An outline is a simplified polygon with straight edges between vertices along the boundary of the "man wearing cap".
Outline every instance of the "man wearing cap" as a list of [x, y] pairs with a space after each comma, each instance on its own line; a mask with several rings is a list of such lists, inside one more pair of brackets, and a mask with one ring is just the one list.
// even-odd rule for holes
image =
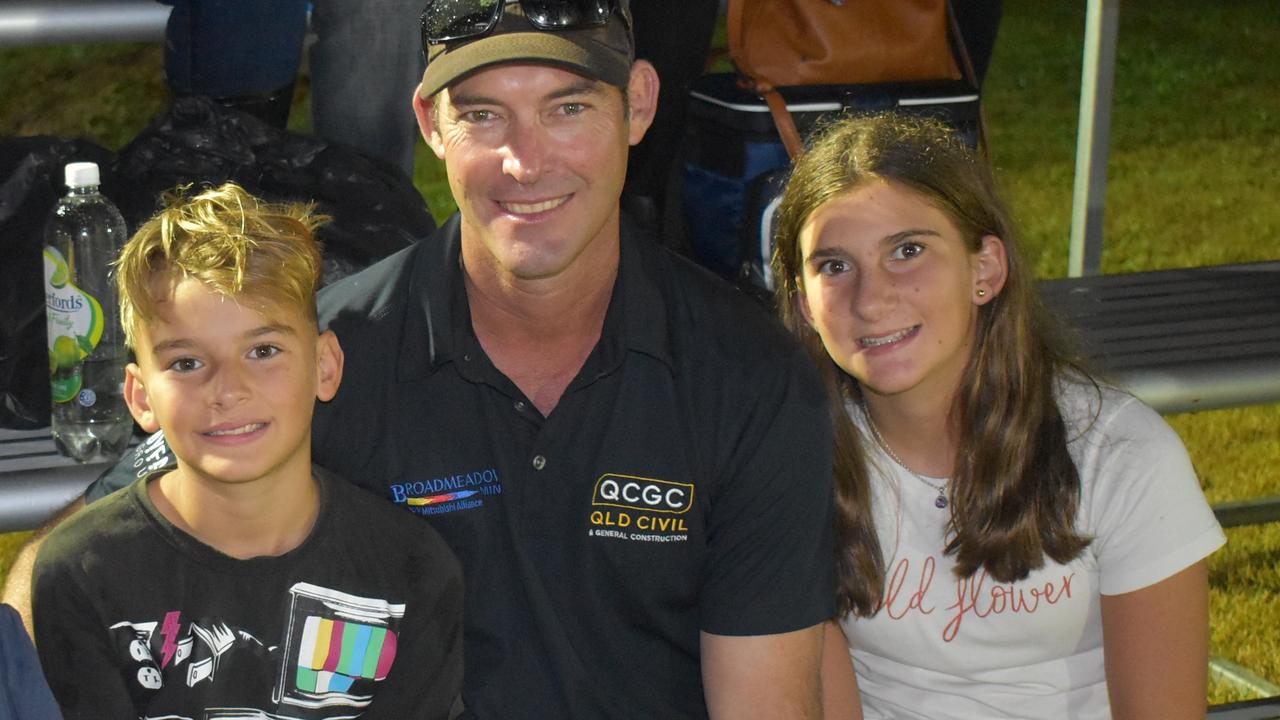
[[319, 322], [336, 331], [347, 353], [343, 387], [335, 400], [316, 409], [315, 460], [433, 523], [462, 560], [466, 581], [464, 702], [470, 718], [820, 718], [821, 623], [834, 614], [831, 453], [824, 391], [803, 351], [758, 306], [654, 242], [619, 214], [628, 148], [640, 140], [653, 116], [659, 83], [650, 63], [634, 62], [628, 2], [434, 0], [422, 17], [429, 64], [412, 103], [427, 143], [444, 162], [459, 213], [423, 241], [322, 291]]

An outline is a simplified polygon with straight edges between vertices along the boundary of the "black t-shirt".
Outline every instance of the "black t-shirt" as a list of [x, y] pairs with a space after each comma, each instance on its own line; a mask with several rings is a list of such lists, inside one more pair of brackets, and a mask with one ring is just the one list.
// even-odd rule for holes
[[210, 548], [173, 526], [156, 510], [147, 493], [146, 478], [88, 508], [54, 530], [39, 552], [33, 581], [34, 624], [42, 666], [67, 719], [159, 717], [416, 718], [447, 718], [460, 689], [462, 672], [461, 571], [456, 559], [433, 529], [346, 482], [316, 470], [321, 483], [321, 509], [314, 528], [302, 545], [281, 556], [237, 560]]
[[750, 300], [706, 272], [624, 228], [619, 273], [600, 341], [547, 418], [490, 362], [473, 333], [460, 262], [457, 217], [433, 236], [321, 291], [320, 323], [336, 331], [346, 355], [343, 383], [335, 400], [318, 407], [313, 431], [315, 459], [429, 520], [458, 554], [467, 580], [465, 705], [478, 718], [705, 718], [698, 634], [770, 635], [812, 626], [834, 615], [830, 430], [825, 395], [808, 358], [776, 321]]

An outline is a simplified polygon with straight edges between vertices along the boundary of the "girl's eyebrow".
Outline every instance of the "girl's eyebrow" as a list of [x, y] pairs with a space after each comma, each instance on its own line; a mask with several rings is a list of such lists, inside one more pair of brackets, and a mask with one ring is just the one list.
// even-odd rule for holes
[[844, 250], [838, 247], [821, 247], [816, 249], [811, 253], [805, 257], [805, 261], [820, 260], [834, 258], [845, 258], [849, 255]]
[[895, 233], [882, 239], [881, 244], [893, 244], [918, 236], [922, 236], [941, 237], [941, 233], [934, 230], [919, 228], [912, 228]]
[[[941, 233], [930, 229], [912, 228], [886, 236], [879, 241], [881, 245], [893, 245], [909, 239], [922, 236], [935, 237], [941, 237]], [[838, 246], [824, 246], [816, 249], [805, 257], [805, 261], [835, 258], [848, 258], [848, 253]]]

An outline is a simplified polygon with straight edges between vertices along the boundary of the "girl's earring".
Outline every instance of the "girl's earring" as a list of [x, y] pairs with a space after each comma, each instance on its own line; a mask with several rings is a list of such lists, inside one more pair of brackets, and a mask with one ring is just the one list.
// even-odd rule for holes
[[985, 297], [987, 293], [986, 289], [982, 288], [978, 288], [976, 292], [977, 296], [980, 297]]

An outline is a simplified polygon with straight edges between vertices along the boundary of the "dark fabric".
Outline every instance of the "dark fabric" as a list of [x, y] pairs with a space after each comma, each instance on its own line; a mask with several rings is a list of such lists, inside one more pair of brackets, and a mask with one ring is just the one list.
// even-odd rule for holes
[[[320, 321], [335, 330], [347, 356], [342, 387], [334, 400], [318, 407], [312, 436], [317, 460], [429, 520], [458, 554], [467, 578], [465, 704], [477, 719], [705, 718], [698, 631], [727, 635], [773, 634], [812, 626], [834, 615], [830, 431], [825, 396], [809, 360], [771, 317], [743, 295], [624, 224], [619, 276], [600, 342], [547, 418], [487, 359], [472, 330], [459, 258], [457, 215], [435, 235], [321, 291]], [[159, 444], [127, 459], [90, 490], [92, 498], [164, 459]]]
[[1002, 16], [1003, 6], [1002, 0], [953, 0], [951, 4], [958, 28], [973, 66], [980, 87], [984, 82], [993, 52]]
[[[347, 483], [317, 469], [321, 484], [321, 510], [311, 535], [297, 548], [281, 556], [236, 560], [204, 545], [167, 522], [148, 498], [145, 479], [76, 515], [52, 533], [39, 553], [33, 580], [34, 621], [42, 663], [67, 718], [204, 717], [206, 708], [234, 708], [293, 718], [446, 718], [459, 690], [462, 675], [461, 574], [456, 558], [431, 528]], [[326, 681], [332, 689], [345, 678], [355, 678], [344, 696], [321, 692]], [[335, 673], [333, 681], [307, 669], [317, 664]], [[325, 645], [342, 653], [323, 655]]]
[[[660, 220], [669, 195], [667, 191], [676, 177], [678, 154], [672, 151], [678, 147], [684, 134], [689, 92], [694, 80], [702, 75], [706, 65], [719, 5], [718, 0], [684, 0], [680, 2], [657, 2], [641, 0], [632, 4], [637, 58], [649, 60], [658, 72], [660, 83], [660, 96], [655, 118], [644, 138], [630, 153], [626, 193], [651, 199]], [[672, 239], [664, 236], [669, 247]]]
[[62, 716], [41, 671], [36, 652], [16, 610], [8, 605], [0, 604], [0, 720], [61, 720]]
[[308, 1], [302, 0], [161, 0], [174, 6], [167, 21], [165, 43], [165, 71], [169, 86], [182, 93], [227, 98], [267, 93], [293, 84], [299, 65], [307, 24]]
[[347, 352], [344, 384], [336, 399], [318, 412], [314, 434], [318, 454], [340, 471], [361, 467], [371, 489], [426, 516], [460, 555], [467, 577], [467, 670], [463, 699], [478, 718], [705, 718], [699, 662], [699, 631], [731, 635], [769, 634], [805, 628], [831, 616], [833, 603], [829, 434], [822, 390], [808, 360], [771, 317], [711, 276], [624, 228], [621, 268], [601, 340], [548, 418], [490, 363], [472, 331], [460, 263], [457, 218], [436, 235], [324, 291], [320, 303], [321, 321], [336, 331]]
[[179, 184], [216, 185], [233, 180], [257, 197], [274, 202], [315, 202], [319, 212], [334, 219], [316, 230], [324, 249], [324, 282], [330, 282], [408, 245], [436, 227], [422, 197], [410, 180], [394, 166], [345, 146], [275, 128], [247, 114], [230, 110], [203, 97], [180, 98], [121, 150], [112, 174], [121, 191], [113, 194], [103, 188], [118, 205], [132, 229], [156, 213], [161, 195]]

